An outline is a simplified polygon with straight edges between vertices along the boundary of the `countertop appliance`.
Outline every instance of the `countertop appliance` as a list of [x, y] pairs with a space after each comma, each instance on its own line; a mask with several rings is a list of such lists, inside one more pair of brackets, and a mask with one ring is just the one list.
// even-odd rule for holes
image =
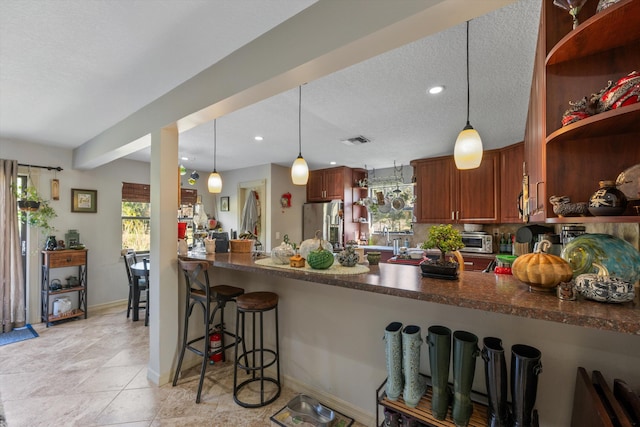
[[485, 232], [462, 232], [462, 241], [465, 246], [459, 250], [462, 252], [479, 253], [493, 253], [493, 237], [489, 234]]
[[322, 238], [330, 242], [335, 250], [343, 247], [343, 220], [342, 215], [343, 209], [341, 200], [321, 203], [305, 203], [303, 206], [303, 240], [311, 239], [315, 237], [316, 231], [320, 230], [322, 234]]

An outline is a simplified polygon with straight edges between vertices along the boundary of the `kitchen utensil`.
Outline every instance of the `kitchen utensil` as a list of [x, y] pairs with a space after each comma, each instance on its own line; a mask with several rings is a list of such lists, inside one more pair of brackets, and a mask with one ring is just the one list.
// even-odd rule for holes
[[483, 226], [480, 224], [464, 224], [463, 227], [464, 231], [467, 232], [478, 232], [483, 231]]
[[379, 203], [378, 207], [378, 211], [385, 214], [390, 212], [392, 208], [390, 200], [389, 200], [386, 198], [384, 198], [382, 204]]
[[393, 192], [395, 195], [391, 202], [391, 204], [394, 210], [401, 210], [403, 209], [405, 205], [405, 201], [399, 196], [402, 192], [399, 188], [398, 184]]

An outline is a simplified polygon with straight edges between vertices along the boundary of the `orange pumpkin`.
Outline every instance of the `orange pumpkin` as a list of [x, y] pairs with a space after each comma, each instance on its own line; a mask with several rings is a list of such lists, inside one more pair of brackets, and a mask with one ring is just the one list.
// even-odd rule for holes
[[552, 244], [548, 241], [544, 240], [539, 243], [538, 248], [534, 253], [526, 254], [522, 255], [515, 259], [512, 265], [512, 274], [521, 281], [529, 285], [531, 290], [538, 291], [552, 291], [561, 282], [566, 282], [571, 280], [573, 275], [573, 271], [569, 263], [560, 257], [545, 252]]

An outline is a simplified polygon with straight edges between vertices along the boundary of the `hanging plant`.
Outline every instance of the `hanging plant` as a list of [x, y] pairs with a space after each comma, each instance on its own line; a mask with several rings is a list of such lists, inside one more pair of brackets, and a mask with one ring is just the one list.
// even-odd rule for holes
[[44, 236], [49, 236], [55, 229], [54, 225], [49, 224], [51, 220], [57, 217], [55, 209], [49, 205], [49, 201], [43, 199], [39, 194], [37, 190], [34, 186], [28, 186], [20, 193], [15, 192], [20, 210], [18, 213], [19, 220], [31, 227], [39, 228]]

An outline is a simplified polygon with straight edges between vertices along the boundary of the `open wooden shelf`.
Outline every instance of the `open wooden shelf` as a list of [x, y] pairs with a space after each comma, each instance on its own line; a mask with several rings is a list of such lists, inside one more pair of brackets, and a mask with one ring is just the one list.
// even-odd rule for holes
[[633, 0], [623, 0], [594, 15], [580, 24], [576, 29], [571, 31], [552, 48], [547, 56], [546, 66], [562, 63], [629, 44], [640, 38], [640, 26], [627, 24], [631, 22], [637, 22], [640, 18], [640, 3]]
[[[427, 380], [429, 386], [426, 394], [422, 396], [418, 404], [414, 409], [407, 406], [401, 396], [395, 402], [388, 399], [384, 390], [386, 379], [377, 390], [377, 403], [391, 410], [402, 413], [411, 417], [428, 426], [436, 427], [445, 426], [453, 426], [455, 425], [451, 416], [451, 404], [448, 410], [446, 420], [438, 420], [431, 415], [431, 408], [432, 390], [430, 377], [423, 375]], [[473, 403], [473, 411], [468, 426], [473, 427], [486, 427], [488, 415], [487, 399], [485, 395], [472, 391], [471, 396]]]

